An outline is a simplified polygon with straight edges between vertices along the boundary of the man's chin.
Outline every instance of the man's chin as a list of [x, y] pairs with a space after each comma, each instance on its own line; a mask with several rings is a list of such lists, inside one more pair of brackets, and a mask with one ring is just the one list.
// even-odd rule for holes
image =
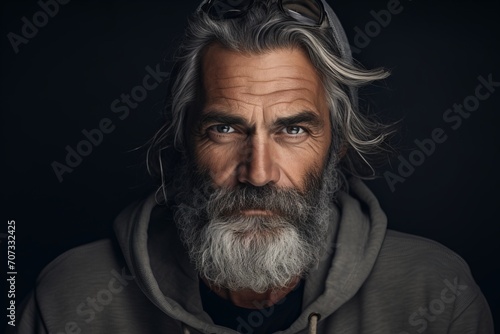
[[219, 221], [211, 221], [203, 235], [204, 239], [195, 252], [191, 253], [201, 275], [216, 285], [233, 290], [249, 289], [261, 293], [271, 288], [282, 288], [294, 278], [301, 275], [308, 267], [312, 256], [306, 255], [312, 251], [304, 242], [296, 229], [291, 224], [280, 219], [270, 219], [266, 216], [258, 215], [254, 216], [244, 216], [240, 219]]

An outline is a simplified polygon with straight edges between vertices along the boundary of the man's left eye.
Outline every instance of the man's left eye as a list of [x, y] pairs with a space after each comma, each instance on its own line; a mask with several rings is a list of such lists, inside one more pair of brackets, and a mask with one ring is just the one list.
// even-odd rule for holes
[[284, 127], [283, 131], [288, 134], [293, 135], [297, 135], [301, 134], [305, 132], [303, 128], [299, 126], [289, 126], [285, 128]]

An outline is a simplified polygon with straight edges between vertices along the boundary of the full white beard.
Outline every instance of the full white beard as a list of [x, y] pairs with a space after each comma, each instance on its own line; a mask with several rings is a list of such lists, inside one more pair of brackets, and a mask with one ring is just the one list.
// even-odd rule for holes
[[316, 250], [303, 240], [295, 227], [278, 216], [245, 216], [239, 215], [231, 219], [213, 220], [202, 229], [197, 250], [192, 253], [192, 257], [201, 275], [206, 278], [213, 284], [233, 290], [250, 289], [261, 294], [270, 289], [278, 289], [286, 287], [292, 280], [305, 273], [318, 254]]
[[[306, 195], [287, 189], [265, 192], [260, 192], [243, 189], [233, 193], [229, 190], [209, 190], [202, 188], [208, 184], [207, 177], [197, 186], [185, 186], [178, 194], [178, 204], [175, 215], [175, 221], [180, 233], [181, 238], [198, 273], [212, 284], [235, 291], [249, 289], [258, 293], [285, 288], [294, 280], [305, 275], [319, 262], [320, 256], [325, 248], [328, 228], [331, 223], [328, 219], [333, 209], [333, 201], [339, 189], [339, 174], [333, 161], [329, 162], [322, 176]], [[272, 214], [260, 215], [242, 215], [240, 209], [267, 209]], [[190, 176], [185, 176], [180, 180], [190, 180]]]

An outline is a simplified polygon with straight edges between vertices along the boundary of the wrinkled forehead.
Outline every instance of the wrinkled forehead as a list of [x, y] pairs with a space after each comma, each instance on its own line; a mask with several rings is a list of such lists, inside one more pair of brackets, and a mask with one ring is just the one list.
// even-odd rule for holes
[[242, 52], [229, 49], [218, 43], [213, 43], [205, 48], [201, 60], [201, 66], [202, 74], [206, 80], [211, 80], [215, 78], [226, 78], [232, 76], [254, 76], [257, 78], [263, 78], [268, 76], [272, 76], [271, 70], [276, 69], [281, 69], [289, 74], [291, 79], [299, 79], [307, 75], [320, 79], [319, 74], [306, 53], [301, 47], [289, 46], [291, 47], [278, 47], [262, 52]]
[[213, 44], [205, 52], [202, 61], [202, 77], [203, 103], [213, 104], [214, 102], [232, 104], [236, 101], [242, 101], [247, 102], [251, 105], [277, 105], [282, 102], [291, 103], [291, 107], [299, 105], [318, 111], [324, 109], [326, 103], [325, 98], [325, 91], [319, 75], [306, 54], [301, 48], [279, 48], [263, 53], [243, 53], [228, 49], [218, 44]]

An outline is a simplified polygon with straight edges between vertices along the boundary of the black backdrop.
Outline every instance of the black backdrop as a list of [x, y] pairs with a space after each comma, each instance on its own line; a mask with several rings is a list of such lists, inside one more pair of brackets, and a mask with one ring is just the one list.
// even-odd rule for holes
[[[112, 221], [123, 207], [150, 192], [152, 187], [145, 170], [143, 150], [138, 150], [161, 124], [161, 111], [166, 89], [165, 82], [148, 92], [143, 100], [127, 114], [113, 112], [112, 103], [124, 94], [146, 92], [139, 88], [148, 72], [147, 65], [154, 70], [159, 63], [163, 72], [168, 72], [169, 60], [183, 30], [186, 16], [196, 8], [197, 1], [170, 2], [164, 1], [70, 1], [60, 7], [57, 13], [45, 20], [36, 1], [2, 1], [1, 88], [3, 169], [4, 183], [2, 190], [2, 255], [5, 250], [5, 236], [8, 220], [16, 220], [17, 273], [17, 302], [32, 288], [38, 272], [57, 255], [70, 248], [108, 235]], [[420, 164], [391, 190], [385, 178], [368, 182], [379, 198], [388, 216], [391, 228], [435, 239], [460, 254], [469, 264], [474, 276], [487, 298], [499, 327], [500, 297], [498, 281], [499, 263], [498, 175], [500, 87], [477, 106], [473, 97], [480, 76], [500, 82], [498, 1], [433, 1], [403, 0], [388, 20], [375, 24], [375, 14], [393, 5], [395, 0], [358, 1], [336, 0], [333, 5], [356, 51], [355, 57], [368, 68], [383, 66], [392, 71], [392, 77], [364, 91], [363, 100], [386, 120], [403, 119], [398, 145], [400, 157]], [[108, 118], [112, 132], [95, 137], [92, 147], [79, 146], [81, 150], [93, 152], [73, 163], [72, 173], [63, 173], [61, 182], [52, 168], [55, 161], [66, 164], [67, 146], [75, 149], [84, 138], [83, 130], [90, 131]], [[423, 159], [414, 140], [430, 139], [435, 128], [442, 128], [447, 139]], [[474, 109], [460, 124], [442, 119], [448, 109], [465, 101]], [[37, 32], [25, 27], [26, 39], [22, 39], [23, 17], [33, 24], [33, 14], [39, 25]], [[400, 161], [396, 158], [393, 163], [379, 170], [382, 175], [388, 171], [397, 174]], [[2, 258], [1, 273], [7, 272]]]

